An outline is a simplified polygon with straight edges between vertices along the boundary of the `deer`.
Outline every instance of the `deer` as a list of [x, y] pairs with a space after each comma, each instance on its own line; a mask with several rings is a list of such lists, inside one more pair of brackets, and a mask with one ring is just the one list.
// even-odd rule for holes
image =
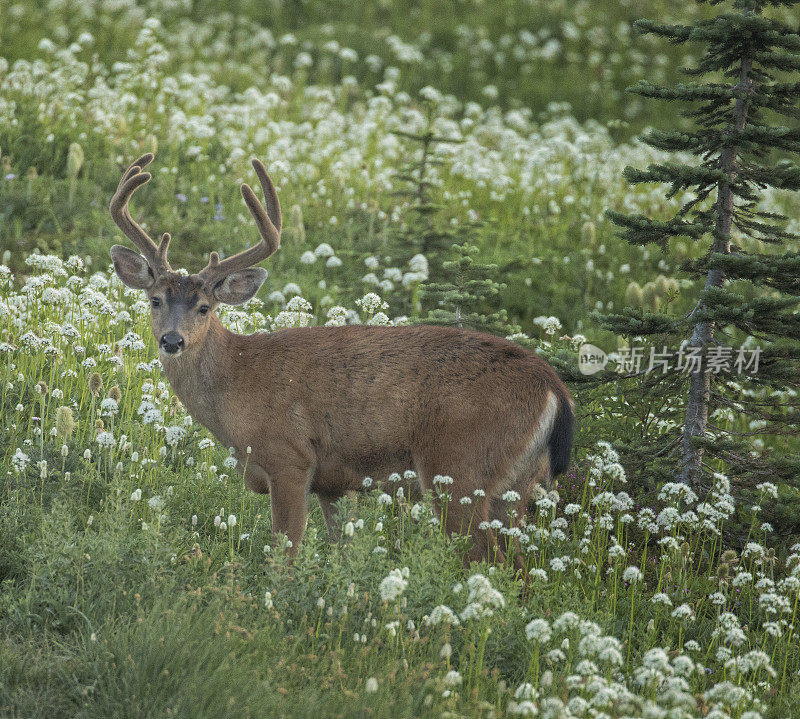
[[435, 481], [451, 480], [445, 525], [448, 532], [467, 534], [472, 539], [464, 560], [505, 562], [504, 548], [492, 528], [492, 518], [507, 522], [509, 516], [523, 517], [532, 492], [538, 485], [546, 488], [569, 467], [573, 436], [574, 402], [567, 388], [547, 360], [509, 340], [485, 333], [448, 326], [314, 326], [242, 335], [227, 330], [215, 312], [221, 304], [240, 305], [255, 296], [268, 275], [258, 264], [279, 250], [282, 222], [278, 194], [262, 162], [251, 161], [263, 193], [264, 205], [247, 183], [240, 191], [261, 237], [259, 243], [223, 260], [213, 251], [205, 268], [195, 274], [174, 272], [168, 261], [169, 232], [156, 244], [130, 214], [129, 203], [134, 192], [152, 178], [144, 169], [155, 157], [147, 152], [125, 171], [109, 206], [114, 222], [140, 252], [115, 244], [110, 251], [115, 273], [127, 287], [145, 291], [150, 302], [151, 325], [165, 376], [190, 415], [233, 452], [248, 489], [270, 496], [273, 532], [285, 534], [290, 559], [297, 553], [306, 525], [310, 492], [318, 496], [327, 529], [333, 539], [342, 537], [337, 501], [363, 488], [364, 477], [385, 478], [397, 470], [416, 473], [417, 492], [435, 491]]

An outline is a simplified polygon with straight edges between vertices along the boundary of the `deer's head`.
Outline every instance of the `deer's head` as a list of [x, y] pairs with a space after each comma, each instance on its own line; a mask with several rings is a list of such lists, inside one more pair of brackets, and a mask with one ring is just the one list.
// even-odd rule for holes
[[164, 233], [158, 246], [131, 217], [128, 204], [135, 190], [150, 180], [151, 174], [141, 171], [153, 161], [153, 153], [148, 153], [139, 158], [124, 174], [110, 205], [111, 215], [121, 230], [140, 250], [140, 254], [120, 245], [114, 245], [110, 251], [115, 271], [124, 284], [132, 288], [145, 290], [150, 300], [152, 329], [162, 355], [176, 356], [201, 346], [211, 323], [211, 317], [219, 303], [240, 304], [254, 296], [266, 278], [267, 273], [264, 269], [252, 267], [274, 253], [279, 247], [281, 228], [281, 211], [275, 188], [262, 164], [257, 160], [252, 161], [264, 194], [266, 211], [248, 184], [242, 184], [241, 192], [261, 234], [261, 241], [253, 247], [221, 261], [216, 251], [211, 253], [208, 265], [198, 273], [186, 276], [173, 271], [166, 258], [171, 235]]

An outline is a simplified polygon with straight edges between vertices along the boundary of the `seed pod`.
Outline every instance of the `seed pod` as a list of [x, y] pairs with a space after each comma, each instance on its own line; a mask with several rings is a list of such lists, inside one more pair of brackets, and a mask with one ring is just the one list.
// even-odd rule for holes
[[56, 412], [55, 426], [56, 428], [57, 434], [60, 438], [65, 439], [69, 437], [75, 428], [75, 423], [71, 407], [65, 406], [60, 406]]
[[629, 283], [629, 284], [626, 290], [625, 299], [627, 305], [633, 307], [641, 307], [643, 300], [642, 288], [637, 282], [633, 281]]
[[76, 142], [74, 142], [69, 145], [67, 160], [67, 175], [72, 178], [77, 177], [78, 174], [84, 162], [84, 153], [81, 145]]
[[98, 418], [95, 422], [95, 427], [98, 432], [102, 432], [104, 429], [104, 423], [102, 419]]
[[41, 380], [37, 385], [37, 393], [43, 395], [41, 396], [45, 396], [48, 394], [49, 390], [47, 383]]
[[583, 224], [581, 231], [581, 241], [583, 245], [590, 248], [594, 248], [596, 241], [596, 228], [594, 222], [588, 221]]
[[642, 289], [642, 295], [643, 305], [654, 310], [660, 306], [660, 299], [655, 283], [651, 282], [647, 282]]
[[302, 208], [297, 204], [292, 206], [290, 213], [291, 225], [291, 231], [290, 235], [296, 244], [301, 245], [305, 245], [306, 237], [303, 217]]
[[93, 396], [97, 397], [99, 393], [103, 387], [103, 382], [102, 378], [100, 374], [94, 371], [90, 377], [89, 383], [89, 387], [90, 391]]
[[114, 401], [119, 402], [122, 396], [122, 393], [118, 385], [116, 385], [110, 389], [108, 397], [114, 400]]

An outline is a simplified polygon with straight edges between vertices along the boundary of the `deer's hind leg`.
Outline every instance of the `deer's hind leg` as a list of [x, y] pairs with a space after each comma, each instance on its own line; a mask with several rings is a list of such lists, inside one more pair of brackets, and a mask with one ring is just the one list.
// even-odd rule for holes
[[525, 563], [525, 550], [528, 545], [520, 540], [515, 530], [524, 531], [526, 524], [536, 521], [536, 513], [530, 514], [528, 510], [532, 495], [537, 498], [539, 492], [549, 485], [551, 478], [549, 453], [546, 448], [537, 455], [526, 462], [511, 484], [511, 489], [519, 495], [518, 499], [503, 500], [503, 495], [508, 489], [496, 492], [491, 501], [491, 519], [501, 521], [507, 530], [502, 536], [504, 549], [509, 554], [513, 552], [515, 569], [523, 574], [527, 586], [528, 580]]
[[[415, 461], [419, 483], [424, 490], [432, 490], [435, 510], [440, 518], [444, 518], [446, 530], [451, 534], [469, 535], [473, 541], [465, 560], [477, 561], [504, 562], [505, 556], [497, 541], [494, 531], [488, 527], [490, 498], [483, 488], [483, 482], [475, 467], [466, 466], [462, 461], [457, 464], [435, 463], [427, 464]], [[434, 481], [437, 476], [452, 478], [452, 484]]]
[[520, 553], [519, 541], [513, 537], [514, 530], [519, 528], [525, 513], [525, 502], [523, 498], [511, 501], [505, 499], [501, 496], [492, 496], [489, 505], [489, 513], [490, 521], [501, 524], [503, 528], [499, 532], [498, 541], [505, 554]]
[[[539, 492], [549, 488], [552, 481], [549, 465], [549, 456], [547, 452], [543, 452], [531, 460], [512, 482], [503, 486], [502, 490], [496, 490], [491, 500], [490, 507], [490, 513], [491, 519], [501, 521], [505, 527], [521, 526], [535, 520], [535, 512], [531, 513], [529, 506], [532, 499], [539, 499]], [[509, 490], [513, 490], [519, 495], [519, 499], [507, 500], [502, 497]]]

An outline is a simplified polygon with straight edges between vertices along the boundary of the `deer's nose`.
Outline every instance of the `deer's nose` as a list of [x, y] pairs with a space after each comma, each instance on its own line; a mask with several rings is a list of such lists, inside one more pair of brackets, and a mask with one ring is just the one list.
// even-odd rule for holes
[[182, 350], [184, 346], [184, 339], [176, 332], [168, 332], [161, 337], [160, 346], [166, 352], [172, 354]]

